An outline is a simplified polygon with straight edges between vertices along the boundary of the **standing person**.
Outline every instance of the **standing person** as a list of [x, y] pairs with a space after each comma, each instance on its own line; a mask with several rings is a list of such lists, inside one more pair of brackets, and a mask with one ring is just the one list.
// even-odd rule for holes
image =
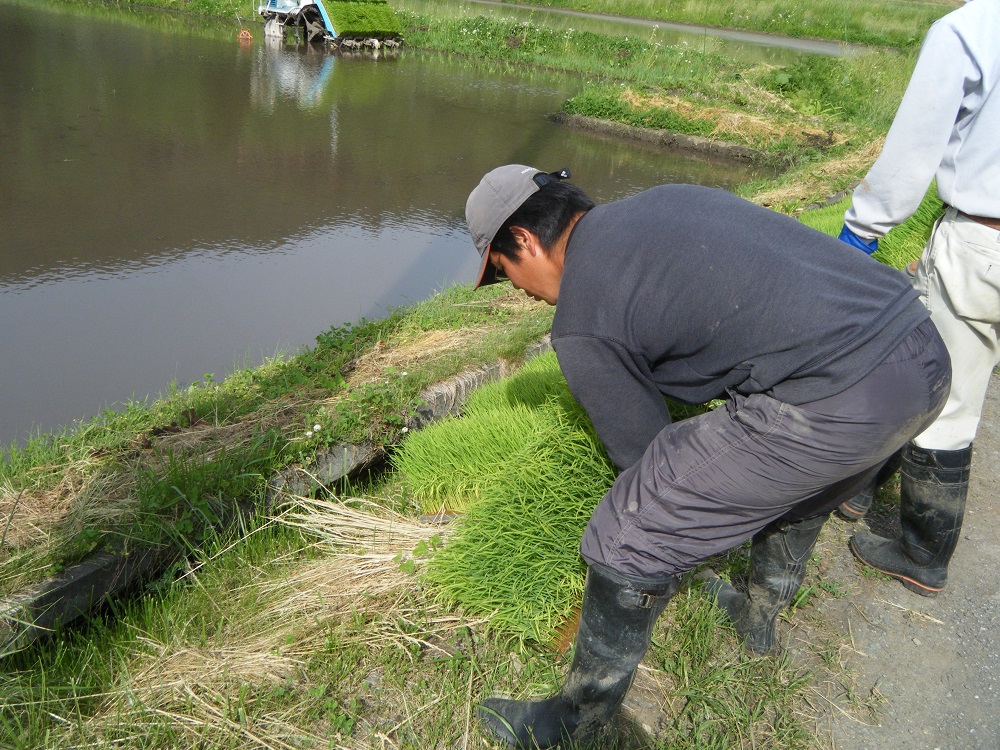
[[[947, 353], [918, 296], [901, 274], [794, 220], [720, 190], [688, 185], [665, 185], [598, 207], [579, 188], [564, 181], [568, 172], [547, 173], [522, 165], [508, 165], [489, 172], [470, 195], [465, 209], [469, 229], [483, 263], [477, 287], [506, 277], [529, 296], [556, 306], [551, 340], [573, 395], [584, 406], [620, 475], [592, 515], [580, 545], [588, 570], [573, 663], [560, 693], [542, 701], [486, 700], [479, 713], [486, 730], [512, 747], [544, 747], [585, 735], [608, 720], [622, 702], [648, 645], [653, 624], [679, 586], [679, 575], [752, 537], [750, 585], [746, 594], [715, 578], [707, 587], [753, 651], [769, 651], [775, 644], [775, 617], [790, 601], [804, 577], [806, 561], [827, 516], [840, 501], [865, 485], [883, 461], [931, 422], [944, 403], [951, 378]], [[673, 424], [663, 396], [694, 404], [725, 397], [722, 408]]]
[[[947, 207], [915, 267], [914, 284], [949, 350], [955, 374], [950, 396], [938, 420], [903, 448], [900, 496], [901, 538], [888, 540], [863, 530], [852, 537], [849, 548], [863, 563], [899, 579], [909, 590], [932, 597], [945, 587], [948, 565], [959, 538], [964, 513], [974, 440], [990, 376], [1000, 357], [1000, 58], [1000, 0], [974, 0], [938, 20], [928, 31], [909, 84], [878, 159], [855, 192], [840, 239], [870, 253], [877, 248], [878, 238], [914, 213], [934, 176], [939, 195]], [[870, 486], [842, 506], [843, 515], [862, 516], [870, 504], [874, 487]]]

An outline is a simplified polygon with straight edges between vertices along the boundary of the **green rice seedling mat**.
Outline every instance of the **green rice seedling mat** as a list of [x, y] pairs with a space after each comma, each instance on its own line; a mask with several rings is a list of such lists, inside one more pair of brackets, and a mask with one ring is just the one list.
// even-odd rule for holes
[[325, 4], [338, 36], [356, 36], [369, 35], [385, 37], [393, 37], [401, 34], [401, 25], [393, 10], [385, 0], [337, 0]]
[[[944, 205], [937, 196], [936, 186], [932, 185], [919, 206], [912, 216], [889, 232], [879, 243], [879, 248], [872, 257], [890, 266], [901, 269], [919, 257], [930, 235], [934, 224], [944, 211]], [[838, 235], [843, 225], [843, 216], [852, 203], [849, 196], [837, 202], [822, 208], [805, 212], [799, 216], [800, 221], [817, 230], [833, 236]]]
[[[479, 389], [470, 399], [461, 417], [448, 419], [408, 436], [394, 460], [409, 493], [425, 513], [456, 512], [461, 514], [445, 546], [437, 551], [423, 573], [445, 602], [463, 607], [469, 614], [490, 618], [490, 628], [520, 643], [552, 647], [580, 604], [586, 568], [577, 548], [591, 513], [617, 476], [584, 410], [573, 399], [552, 352], [529, 361], [515, 376]], [[704, 411], [705, 407], [671, 407], [676, 419]]]

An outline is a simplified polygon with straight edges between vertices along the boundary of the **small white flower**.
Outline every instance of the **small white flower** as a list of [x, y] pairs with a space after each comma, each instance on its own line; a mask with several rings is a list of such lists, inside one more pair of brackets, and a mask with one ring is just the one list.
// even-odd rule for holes
[[305, 436], [306, 438], [310, 438], [313, 436], [313, 432], [310, 430], [305, 432]]
[[403, 427], [401, 430], [402, 433], [406, 433], [409, 431], [408, 428], [409, 427]]
[[315, 432], [319, 432], [322, 428], [323, 427], [319, 424], [315, 424], [313, 427], [313, 431]]
[[404, 377], [408, 375], [408, 372], [404, 371], [400, 375]]

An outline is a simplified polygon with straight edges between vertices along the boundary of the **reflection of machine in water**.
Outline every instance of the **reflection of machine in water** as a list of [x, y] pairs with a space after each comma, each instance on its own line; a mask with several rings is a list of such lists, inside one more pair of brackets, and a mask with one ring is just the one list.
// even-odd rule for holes
[[312, 109], [321, 104], [323, 96], [333, 73], [337, 57], [319, 49], [307, 47], [297, 50], [284, 47], [278, 39], [266, 38], [265, 46], [259, 49], [254, 73], [251, 79], [251, 97], [255, 105], [267, 111], [273, 111], [276, 99], [294, 100], [302, 109]]
[[265, 38], [283, 40], [287, 31], [294, 31], [297, 38], [307, 43], [318, 42], [332, 43], [348, 48], [365, 45], [377, 50], [383, 46], [398, 47], [401, 27], [394, 13], [385, 0], [367, 0], [363, 2], [346, 0], [312, 0], [265, 0], [258, 8], [258, 13], [265, 19]]

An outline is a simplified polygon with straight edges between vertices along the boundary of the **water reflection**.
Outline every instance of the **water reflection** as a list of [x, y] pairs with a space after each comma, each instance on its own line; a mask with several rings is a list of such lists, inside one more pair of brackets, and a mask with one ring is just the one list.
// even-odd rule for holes
[[282, 40], [264, 36], [262, 43], [262, 51], [256, 58], [250, 91], [252, 105], [272, 113], [277, 98], [287, 98], [305, 109], [323, 106], [323, 96], [334, 70], [338, 58], [317, 45], [302, 45], [300, 54], [293, 54]]
[[526, 162], [549, 168], [572, 167], [579, 183], [602, 202], [664, 181], [733, 185], [749, 176], [744, 170], [560, 128], [546, 119], [579, 85], [573, 78], [543, 74], [498, 74], [410, 52], [377, 60], [327, 56], [314, 49], [239, 45], [234, 28], [229, 38], [168, 33], [136, 23], [118, 23], [77, 13], [66, 17], [4, 2], [5, 21], [0, 32], [0, 131], [6, 135], [0, 159], [0, 442], [23, 438], [32, 426], [48, 430], [131, 397], [160, 392], [172, 381], [189, 382], [310, 343], [329, 326], [379, 314], [453, 283], [471, 281], [476, 265], [461, 217], [466, 195], [485, 171], [502, 162]]

